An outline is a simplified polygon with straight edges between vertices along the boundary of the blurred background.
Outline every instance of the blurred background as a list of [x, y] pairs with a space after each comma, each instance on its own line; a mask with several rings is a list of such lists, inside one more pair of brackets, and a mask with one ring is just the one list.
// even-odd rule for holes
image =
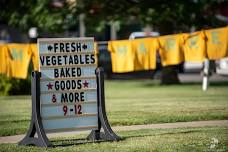
[[149, 32], [157, 32], [161, 35], [189, 32], [209, 28], [221, 27], [227, 25], [228, 21], [228, 2], [224, 0], [211, 1], [207, 0], [188, 0], [184, 1], [178, 0], [174, 1], [156, 0], [151, 1], [137, 0], [118, 0], [114, 1], [108, 0], [37, 0], [24, 0], [20, 1], [8, 0], [2, 0], [0, 3], [1, 8], [0, 21], [0, 35], [1, 41], [12, 42], [28, 42], [37, 37], [74, 37], [93, 36], [98, 41], [104, 41], [118, 39], [128, 39], [132, 32], [146, 32], [149, 36]]
[[[166, 68], [161, 68], [159, 56], [157, 58], [157, 66], [156, 70], [150, 71], [143, 71], [120, 74], [112, 74], [110, 53], [107, 50], [107, 41], [111, 40], [132, 39], [147, 37], [152, 37], [171, 34], [194, 32], [198, 30], [214, 28], [227, 26], [228, 22], [228, 1], [222, 0], [213, 1], [209, 0], [177, 0], [173, 1], [159, 0], [148, 1], [142, 0], [88, 0], [23, 0], [19, 1], [11, 0], [0, 0], [0, 43], [36, 43], [37, 38], [48, 37], [94, 37], [98, 44], [98, 64], [105, 69], [106, 78], [111, 79], [147, 78], [152, 79], [164, 79], [163, 73], [174, 76], [168, 83], [180, 83], [177, 73], [198, 73], [198, 76], [192, 75], [191, 79], [196, 79], [201, 82], [200, 74], [203, 67], [203, 63], [184, 63]], [[30, 76], [25, 80], [10, 78], [0, 74], [0, 91], [2, 95], [13, 94], [28, 94], [31, 88], [20, 89], [30, 85]], [[212, 72], [220, 71], [220, 74], [227, 75], [228, 63], [226, 59], [222, 61], [216, 61], [216, 65]], [[189, 75], [182, 75], [182, 80], [188, 80]], [[227, 78], [219, 77], [223, 80]], [[168, 81], [160, 80], [164, 83]], [[227, 70], [221, 70], [221, 67]], [[30, 73], [32, 69], [30, 65]]]

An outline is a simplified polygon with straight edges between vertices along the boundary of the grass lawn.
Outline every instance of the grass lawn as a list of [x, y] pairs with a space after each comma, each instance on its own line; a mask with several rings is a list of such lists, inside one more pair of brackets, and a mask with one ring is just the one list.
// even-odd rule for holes
[[[105, 89], [106, 97], [106, 107], [109, 120], [112, 125], [122, 125], [145, 124], [158, 123], [203, 120], [209, 120], [228, 119], [228, 83], [222, 84], [212, 84], [207, 92], [203, 92], [201, 89], [201, 84], [185, 84], [179, 85], [161, 86], [151, 80], [134, 80], [130, 81], [106, 81]], [[9, 135], [22, 134], [26, 132], [29, 125], [31, 114], [31, 96], [13, 96], [11, 97], [0, 97], [0, 136], [5, 136]]]
[[[54, 144], [61, 145], [53, 148], [46, 148], [31, 147], [19, 146], [15, 144], [0, 144], [0, 151], [9, 151], [26, 152], [24, 151], [33, 152], [37, 151], [64, 152], [74, 151], [99, 152], [105, 151], [114, 152], [128, 152], [137, 151], [141, 152], [154, 151], [158, 151], [162, 152], [167, 151], [179, 151], [183, 152], [196, 151], [218, 151], [223, 152], [228, 151], [228, 127], [208, 127], [204, 128], [190, 128], [168, 129], [153, 129], [132, 131], [118, 132], [118, 134], [125, 138], [124, 140], [117, 142], [105, 142], [97, 143], [75, 144], [74, 137], [62, 139], [52, 139]], [[64, 145], [63, 147], [60, 143]]]
[[161, 86], [150, 81], [138, 81], [129, 83], [120, 81], [109, 81], [106, 86], [106, 107], [108, 114], [110, 120], [113, 125], [121, 125], [144, 124], [156, 123], [177, 122], [184, 121], [203, 120], [228, 119], [228, 83], [225, 85], [220, 85], [218, 84], [210, 86], [208, 92], [203, 92], [201, 89], [201, 84], [187, 84], [181, 85]]

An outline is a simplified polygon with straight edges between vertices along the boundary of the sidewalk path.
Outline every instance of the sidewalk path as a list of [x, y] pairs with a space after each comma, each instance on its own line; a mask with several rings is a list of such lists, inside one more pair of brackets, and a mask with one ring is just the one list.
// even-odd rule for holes
[[[153, 129], [164, 128], [162, 129], [169, 128], [176, 128], [193, 127], [197, 127], [216, 126], [228, 126], [228, 120], [213, 120], [211, 121], [200, 121], [186, 122], [168, 123], [156, 124], [142, 125], [124, 126], [119, 126], [113, 127], [111, 128], [115, 131], [126, 131], [144, 129]], [[0, 137], [0, 143], [17, 143], [26, 135], [17, 135], [13, 136], [10, 136]], [[82, 132], [71, 132], [57, 133], [47, 134], [48, 138], [58, 137], [63, 136], [73, 136], [77, 134], [89, 133], [89, 131], [84, 131]]]

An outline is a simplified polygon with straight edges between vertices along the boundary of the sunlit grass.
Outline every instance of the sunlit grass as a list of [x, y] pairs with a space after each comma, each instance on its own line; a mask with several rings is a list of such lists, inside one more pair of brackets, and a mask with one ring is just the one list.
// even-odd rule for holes
[[53, 148], [45, 148], [31, 147], [19, 146], [16, 144], [0, 144], [0, 151], [13, 151], [22, 152], [26, 151], [33, 152], [37, 151], [64, 152], [72, 151], [101, 152], [107, 152], [105, 151], [114, 152], [124, 152], [141, 151], [139, 152], [156, 151], [160, 152], [169, 151], [179, 151], [183, 152], [196, 151], [220, 151], [224, 152], [228, 150], [228, 127], [207, 127], [205, 128], [190, 128], [168, 129], [152, 129], [132, 131], [118, 132], [117, 133], [122, 136], [123, 140], [116, 142], [87, 143], [83, 144], [76, 144], [75, 138], [78, 137], [52, 139], [54, 145], [60, 145]]
[[[201, 84], [185, 84], [179, 85], [161, 86], [157, 83], [150, 80], [139, 80], [135, 81], [105, 81], [106, 105], [107, 113], [109, 120], [112, 125], [122, 125], [145, 124], [188, 121], [203, 120], [215, 120], [228, 119], [228, 84], [211, 84], [207, 92], [203, 92], [201, 89]], [[0, 97], [0, 136], [5, 136], [9, 135], [22, 134], [26, 132], [28, 127], [31, 116], [31, 96], [13, 96], [11, 97]]]

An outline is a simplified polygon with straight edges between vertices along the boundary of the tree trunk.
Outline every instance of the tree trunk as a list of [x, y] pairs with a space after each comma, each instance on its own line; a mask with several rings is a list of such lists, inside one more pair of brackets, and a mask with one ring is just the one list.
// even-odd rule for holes
[[[178, 77], [179, 65], [176, 65], [172, 66], [162, 67], [161, 82], [161, 84], [179, 84], [180, 82]], [[171, 22], [164, 22], [158, 26], [159, 30], [159, 31], [161, 35], [165, 35], [172, 34], [174, 30], [173, 25]]]
[[178, 76], [178, 66], [166, 66], [168, 67], [163, 67], [162, 69], [161, 80], [161, 84], [179, 84], [180, 82]]

